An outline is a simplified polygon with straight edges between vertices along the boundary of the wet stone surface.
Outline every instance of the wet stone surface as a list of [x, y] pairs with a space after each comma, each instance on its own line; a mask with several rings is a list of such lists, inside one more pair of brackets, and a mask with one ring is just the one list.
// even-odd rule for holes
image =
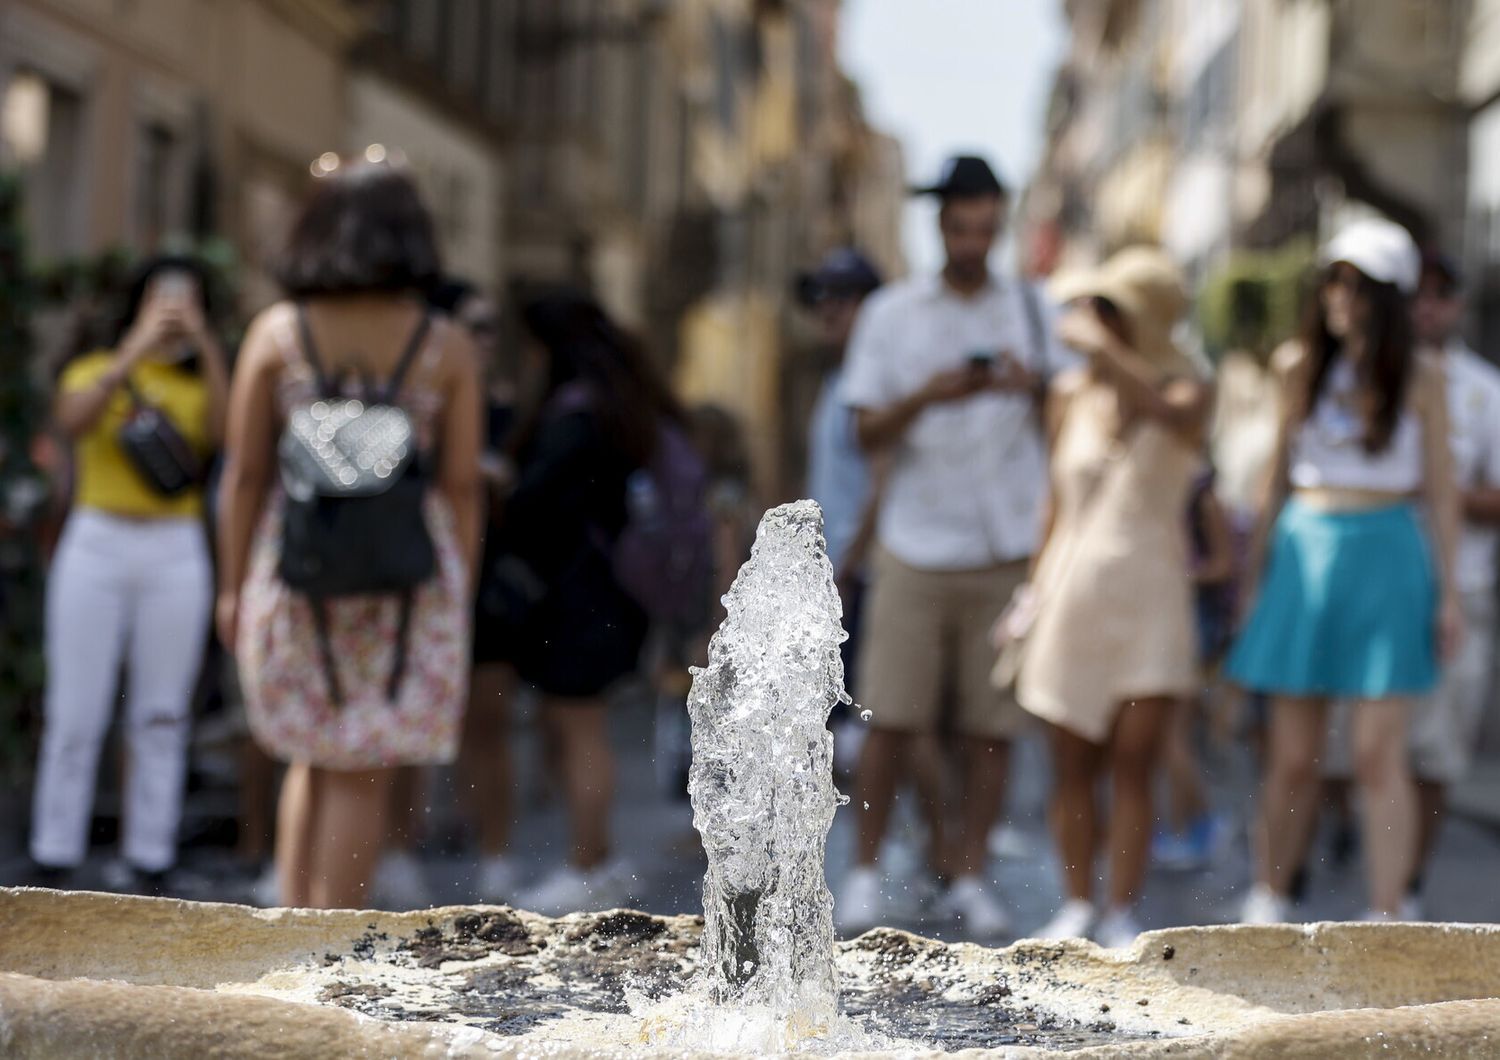
[[[495, 910], [433, 920], [405, 939], [370, 930], [353, 942], [346, 958], [327, 953], [322, 971], [333, 978], [318, 991], [317, 1000], [382, 1020], [462, 1023], [504, 1036], [525, 1035], [580, 1012], [629, 1018], [629, 999], [658, 1001], [685, 990], [695, 968], [701, 918], [674, 922], [638, 912], [614, 912], [576, 918], [550, 935], [506, 910]], [[1063, 1051], [1155, 1037], [1118, 1031], [1106, 1012], [1087, 1026], [1061, 1020], [1028, 1002], [1027, 995], [1048, 985], [1051, 960], [1044, 953], [1000, 980], [972, 978], [951, 947], [894, 931], [876, 931], [839, 948], [841, 1010], [871, 1031], [944, 1050], [1024, 1045]]]

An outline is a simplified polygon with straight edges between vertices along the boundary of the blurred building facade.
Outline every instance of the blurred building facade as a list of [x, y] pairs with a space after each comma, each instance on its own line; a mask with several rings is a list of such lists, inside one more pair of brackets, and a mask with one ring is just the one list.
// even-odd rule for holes
[[43, 262], [124, 247], [143, 253], [172, 240], [224, 239], [238, 251], [242, 310], [252, 311], [276, 296], [266, 269], [307, 186], [310, 163], [326, 153], [400, 152], [427, 193], [451, 269], [498, 293], [532, 283], [565, 281], [591, 287], [672, 366], [687, 400], [722, 403], [744, 420], [766, 493], [779, 496], [792, 486], [792, 453], [782, 441], [801, 426], [786, 397], [803, 391], [789, 279], [834, 243], [857, 242], [898, 273], [903, 178], [899, 147], [866, 124], [855, 88], [836, 64], [837, 0], [194, 0], [10, 0], [0, 11], [1, 162], [26, 173], [32, 254]]
[[[1197, 279], [1212, 272], [1234, 249], [1271, 249], [1299, 237], [1315, 241], [1349, 215], [1375, 210], [1406, 225], [1421, 243], [1463, 255], [1482, 277], [1495, 249], [1478, 246], [1476, 219], [1492, 226], [1500, 198], [1500, 127], [1500, 3], [1431, 3], [1409, 0], [1066, 0], [1071, 42], [1054, 88], [1044, 162], [1025, 207], [1025, 221], [1036, 260], [1046, 267], [1093, 259], [1135, 239], [1159, 242], [1171, 249]], [[1492, 277], [1482, 283], [1480, 304], [1494, 302]], [[1492, 348], [1500, 335], [1483, 323]]]

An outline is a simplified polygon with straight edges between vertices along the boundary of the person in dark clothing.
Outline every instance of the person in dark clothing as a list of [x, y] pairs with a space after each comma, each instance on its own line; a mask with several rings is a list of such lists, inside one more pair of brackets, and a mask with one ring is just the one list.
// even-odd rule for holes
[[621, 897], [618, 868], [609, 861], [608, 818], [613, 795], [613, 762], [607, 736], [606, 694], [617, 681], [634, 671], [648, 628], [648, 615], [614, 578], [610, 548], [627, 521], [627, 490], [633, 474], [653, 457], [662, 421], [684, 422], [677, 403], [638, 345], [589, 296], [562, 290], [533, 299], [521, 310], [526, 336], [520, 369], [520, 418], [510, 449], [517, 470], [514, 490], [506, 497], [499, 524], [500, 568], [486, 609], [505, 615], [509, 633], [502, 642], [520, 677], [542, 693], [541, 715], [573, 828], [572, 861], [520, 899], [523, 906], [542, 912], [608, 907]]

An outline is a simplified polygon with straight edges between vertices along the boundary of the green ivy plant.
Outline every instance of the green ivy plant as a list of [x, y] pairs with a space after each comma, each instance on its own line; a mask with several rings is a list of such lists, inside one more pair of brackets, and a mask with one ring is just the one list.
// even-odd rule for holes
[[1223, 266], [1206, 279], [1197, 302], [1198, 324], [1210, 356], [1216, 361], [1229, 351], [1242, 351], [1263, 359], [1280, 343], [1296, 334], [1316, 260], [1315, 249], [1310, 241], [1296, 240], [1274, 250], [1238, 252], [1230, 256]]

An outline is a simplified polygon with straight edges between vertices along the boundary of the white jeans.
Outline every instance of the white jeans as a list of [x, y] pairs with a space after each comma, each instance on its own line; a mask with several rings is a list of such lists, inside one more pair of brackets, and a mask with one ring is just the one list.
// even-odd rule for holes
[[128, 665], [124, 738], [128, 755], [124, 787], [123, 856], [138, 869], [160, 872], [174, 864], [184, 787], [192, 695], [206, 643], [212, 604], [212, 572], [204, 531], [197, 519], [129, 520], [82, 508], [70, 516], [55, 556], [47, 587], [45, 720], [33, 806], [31, 856], [47, 866], [75, 866], [85, 858], [100, 749], [112, 718], [121, 663]]

